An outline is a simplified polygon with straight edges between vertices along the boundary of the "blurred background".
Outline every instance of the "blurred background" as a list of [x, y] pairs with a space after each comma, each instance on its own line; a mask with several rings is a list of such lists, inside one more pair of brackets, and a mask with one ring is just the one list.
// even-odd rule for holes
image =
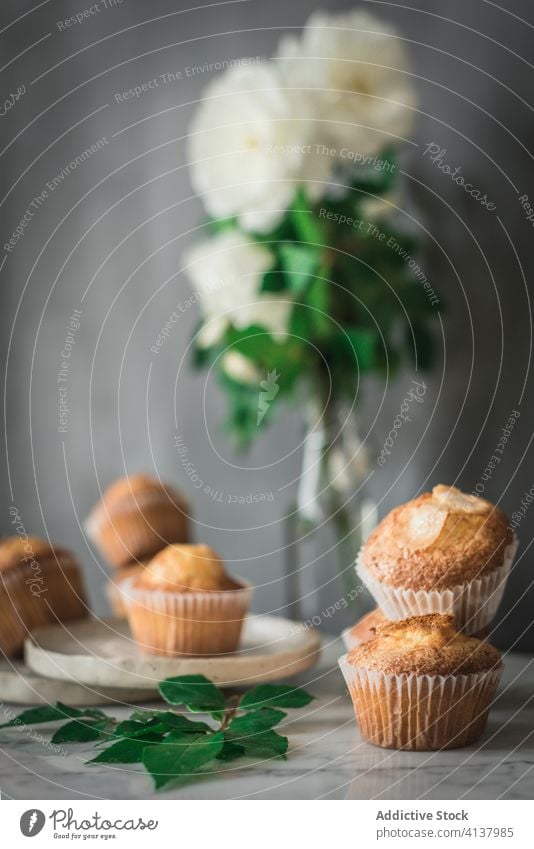
[[[421, 266], [446, 306], [434, 328], [438, 358], [425, 378], [426, 393], [383, 468], [375, 468], [368, 491], [381, 517], [393, 506], [443, 481], [470, 492], [483, 481], [483, 494], [511, 515], [519, 514], [520, 551], [508, 585], [495, 636], [499, 645], [533, 650], [531, 562], [534, 472], [531, 443], [533, 434], [531, 285], [534, 257], [528, 203], [534, 203], [532, 64], [533, 10], [528, 0], [510, 0], [505, 9], [484, 0], [416, 0], [412, 3], [255, 0], [191, 5], [170, 0], [104, 0], [80, 23], [62, 28], [57, 23], [90, 6], [86, 2], [3, 0], [1, 12], [1, 241], [4, 247], [29, 208], [31, 212], [13, 249], [1, 251], [1, 360], [5, 364], [1, 534], [11, 534], [9, 507], [15, 504], [27, 530], [73, 548], [82, 560], [95, 612], [105, 613], [104, 566], [84, 536], [81, 523], [107, 483], [126, 472], [145, 471], [175, 483], [191, 502], [195, 537], [220, 551], [231, 571], [256, 583], [255, 611], [288, 613], [288, 536], [283, 519], [295, 494], [302, 458], [302, 422], [299, 409], [282, 402], [273, 422], [243, 455], [224, 431], [225, 396], [209, 375], [192, 369], [190, 341], [199, 319], [197, 303], [185, 304], [192, 288], [182, 271], [184, 251], [197, 239], [204, 213], [188, 172], [184, 138], [203, 88], [218, 74], [212, 65], [245, 56], [270, 58], [283, 32], [301, 28], [312, 11], [361, 7], [397, 27], [411, 56], [419, 103], [414, 145], [404, 145], [400, 156], [406, 205], [429, 236]], [[378, 451], [416, 374], [406, 368], [386, 389], [369, 377], [358, 400], [362, 430]], [[341, 595], [335, 578], [322, 580], [314, 568], [300, 574], [301, 616], [312, 616]], [[61, 418], [58, 376], [73, 314], [75, 326]], [[490, 210], [459, 186], [439, 162], [458, 170], [496, 206]], [[163, 325], [180, 304], [180, 317], [158, 354], [150, 350]], [[510, 418], [518, 413], [501, 459], [488, 474], [487, 466]], [[126, 100], [116, 95], [166, 74], [169, 81]], [[92, 145], [95, 149], [80, 166], [68, 171], [70, 161]], [[187, 447], [188, 471], [175, 450], [177, 435]], [[427, 145], [446, 152], [433, 163]], [[338, 631], [335, 616], [322, 624]]]

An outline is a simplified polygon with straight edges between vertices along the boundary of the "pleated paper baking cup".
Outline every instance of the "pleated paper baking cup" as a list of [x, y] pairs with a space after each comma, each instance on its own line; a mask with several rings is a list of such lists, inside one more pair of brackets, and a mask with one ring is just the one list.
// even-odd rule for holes
[[387, 618], [393, 620], [398, 620], [413, 616], [420, 616], [433, 613], [454, 613], [457, 626], [468, 634], [474, 634], [488, 627], [494, 619], [503, 595], [506, 583], [519, 542], [515, 537], [513, 541], [505, 550], [503, 564], [499, 567], [475, 579], [441, 591], [435, 590], [430, 591], [406, 589], [390, 586], [374, 578], [364, 566], [362, 552], [359, 553], [356, 564], [356, 570], [360, 579], [366, 586]]
[[118, 617], [125, 618], [127, 614], [123, 596], [120, 590], [120, 584], [130, 578], [139, 576], [149, 561], [148, 559], [114, 570], [115, 571], [106, 584], [106, 594], [112, 608], [113, 613]]
[[238, 579], [241, 585], [240, 589], [212, 592], [168, 592], [134, 587], [135, 577], [121, 583], [120, 590], [132, 633], [141, 650], [147, 653], [171, 656], [188, 655], [213, 655], [232, 652], [238, 648], [244, 618], [249, 608], [252, 595], [252, 588]]
[[468, 746], [476, 741], [485, 729], [489, 712], [502, 672], [502, 668], [469, 674], [447, 675], [388, 674], [351, 665], [344, 654], [338, 661], [352, 699], [357, 722], [363, 739], [377, 746], [403, 750], [431, 751]]

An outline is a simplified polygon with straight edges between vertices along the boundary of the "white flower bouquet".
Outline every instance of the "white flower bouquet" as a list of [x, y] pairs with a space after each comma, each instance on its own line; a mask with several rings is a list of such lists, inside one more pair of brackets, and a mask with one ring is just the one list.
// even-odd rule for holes
[[[194, 339], [197, 364], [214, 364], [231, 401], [230, 425], [239, 442], [246, 445], [258, 432], [258, 393], [261, 382], [275, 375], [280, 396], [295, 397], [298, 384], [307, 380], [309, 391], [323, 398], [354, 398], [362, 375], [371, 371], [388, 377], [406, 357], [424, 366], [432, 350], [428, 325], [435, 310], [416, 272], [415, 242], [395, 223], [399, 206], [396, 148], [408, 138], [413, 122], [415, 95], [405, 53], [397, 33], [363, 11], [334, 14], [313, 13], [300, 37], [285, 36], [273, 60], [236, 63], [207, 87], [190, 129], [189, 147], [192, 181], [209, 214], [206, 238], [187, 252], [184, 265], [201, 302], [202, 320]], [[270, 421], [274, 405], [261, 418], [262, 425]]]

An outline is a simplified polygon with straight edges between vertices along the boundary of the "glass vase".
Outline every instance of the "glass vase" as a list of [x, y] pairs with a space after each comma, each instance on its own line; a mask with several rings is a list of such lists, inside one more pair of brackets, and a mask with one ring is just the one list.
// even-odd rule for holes
[[295, 500], [286, 516], [285, 564], [287, 597], [286, 604], [290, 616], [311, 626], [337, 633], [353, 623], [374, 606], [368, 594], [361, 586], [354, 569], [355, 559], [362, 543], [376, 523], [376, 504], [370, 496], [368, 484], [372, 469], [372, 450], [361, 438], [358, 418], [354, 410], [345, 405], [329, 402], [323, 405], [315, 399], [308, 403], [305, 411], [302, 450], [302, 467]]

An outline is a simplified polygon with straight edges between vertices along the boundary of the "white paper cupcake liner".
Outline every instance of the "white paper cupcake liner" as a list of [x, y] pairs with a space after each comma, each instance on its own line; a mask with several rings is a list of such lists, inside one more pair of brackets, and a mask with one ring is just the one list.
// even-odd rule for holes
[[458, 627], [469, 634], [477, 633], [490, 625], [495, 616], [503, 595], [506, 583], [518, 545], [518, 541], [515, 536], [513, 542], [505, 549], [503, 562], [501, 566], [480, 577], [445, 590], [418, 591], [389, 586], [371, 576], [363, 562], [362, 551], [357, 555], [356, 572], [388, 619], [396, 620], [433, 613], [454, 613]]
[[445, 675], [388, 674], [351, 665], [344, 654], [338, 661], [352, 699], [358, 725], [363, 739], [375, 745], [387, 748], [424, 751], [463, 747], [475, 742], [484, 731], [490, 707], [502, 674], [502, 667], [471, 674]]
[[211, 655], [233, 652], [238, 647], [244, 618], [250, 605], [253, 590], [251, 586], [239, 580], [240, 589], [215, 592], [173, 592], [150, 590], [134, 587], [135, 577], [123, 581], [118, 587], [134, 638], [143, 652], [170, 656], [185, 655]]

